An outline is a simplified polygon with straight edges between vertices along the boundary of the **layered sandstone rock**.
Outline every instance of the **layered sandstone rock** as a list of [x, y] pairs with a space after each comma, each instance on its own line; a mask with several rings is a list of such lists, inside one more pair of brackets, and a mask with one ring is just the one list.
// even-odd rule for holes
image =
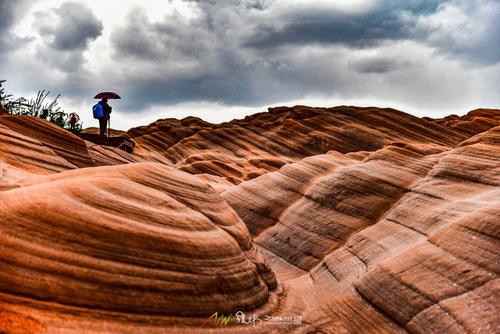
[[426, 143], [438, 151], [443, 147], [452, 147], [467, 138], [465, 134], [393, 109], [345, 107], [327, 108], [313, 108], [302, 106], [272, 108], [268, 113], [255, 114], [244, 119], [213, 125], [194, 118], [188, 118], [181, 121], [163, 120], [154, 123], [150, 126], [129, 131], [130, 138], [136, 142], [137, 154], [159, 161], [175, 163], [178, 168], [193, 174], [209, 174], [223, 177], [234, 184], [257, 177], [271, 171], [275, 171], [285, 164], [299, 161], [306, 157], [325, 153], [334, 150], [344, 153], [377, 150], [390, 143], [399, 142]]
[[79, 312], [108, 311], [137, 314], [176, 316], [208, 316], [215, 312], [254, 309], [268, 301], [269, 291], [276, 287], [276, 281], [270, 268], [252, 243], [247, 228], [231, 208], [208, 186], [193, 176], [164, 165], [149, 163], [140, 163], [117, 166], [75, 170], [48, 176], [24, 180], [19, 188], [0, 192], [0, 249], [1, 259], [0, 284], [0, 300], [20, 301], [28, 298], [34, 308], [65, 313], [76, 308]]
[[474, 135], [488, 130], [493, 127], [497, 126], [500, 122], [500, 110], [494, 109], [478, 109], [471, 111], [464, 116], [452, 115], [439, 119], [427, 119], [438, 124], [443, 125], [468, 135]]
[[[500, 329], [498, 321], [500, 258], [500, 126], [497, 110], [476, 110], [463, 117], [449, 117], [444, 120], [420, 119], [392, 109], [342, 107], [332, 108], [311, 108], [301, 106], [279, 108], [216, 126], [191, 117], [183, 120], [161, 120], [151, 125], [130, 130], [126, 135], [137, 143], [136, 155], [90, 144], [46, 122], [22, 117], [0, 116], [0, 331], [48, 333], [289, 333], [408, 333], [497, 333]], [[260, 316], [302, 316], [302, 323], [239, 325], [233, 317], [240, 310]], [[207, 318], [215, 312], [233, 314], [231, 321], [225, 327]]]
[[[223, 193], [224, 198], [236, 209], [252, 231], [259, 232], [258, 226], [264, 221], [257, 215], [266, 216], [274, 208], [282, 208], [278, 213], [268, 215], [275, 223], [260, 234], [256, 239], [257, 243], [302, 269], [309, 270], [321, 260], [325, 255], [343, 244], [354, 233], [376, 223], [387, 210], [391, 207], [407, 192], [412, 188], [416, 181], [426, 176], [437, 160], [434, 156], [427, 157], [416, 149], [401, 148], [396, 146], [389, 146], [378, 151], [361, 161], [335, 158], [335, 155], [316, 156], [307, 160], [313, 161], [319, 158], [325, 159], [336, 168], [316, 170], [311, 182], [305, 183], [303, 189], [297, 189], [297, 196], [283, 196], [279, 191], [290, 184], [286, 179], [300, 180], [305, 169], [300, 168], [303, 163], [293, 164], [299, 174], [287, 173], [292, 168], [280, 170], [275, 177], [279, 179], [273, 188], [267, 185], [258, 178], [252, 183], [260, 185], [255, 193], [238, 191], [238, 187]], [[245, 210], [253, 210], [254, 215], [247, 215]]]
[[25, 116], [0, 116], [0, 149], [2, 162], [27, 172], [43, 174], [59, 172], [71, 169], [100, 166], [142, 161], [139, 157], [128, 154], [121, 150], [115, 148], [103, 147], [85, 141], [52, 123], [36, 118]]
[[[460, 143], [455, 149], [429, 154], [423, 147], [391, 145], [370, 154], [362, 160], [341, 161], [335, 154], [309, 158], [304, 161], [229, 189], [222, 195], [239, 213], [254, 234], [256, 243], [271, 253], [270, 258], [278, 257], [287, 261], [278, 265], [278, 277], [288, 277], [284, 284], [287, 297], [295, 302], [282, 313], [301, 313], [312, 322], [305, 330], [349, 332], [451, 332], [496, 333], [499, 328], [496, 312], [499, 306], [500, 241], [500, 126]], [[317, 158], [317, 165], [326, 158], [330, 161], [311, 175], [310, 162]], [[304, 312], [294, 304], [307, 305]]]

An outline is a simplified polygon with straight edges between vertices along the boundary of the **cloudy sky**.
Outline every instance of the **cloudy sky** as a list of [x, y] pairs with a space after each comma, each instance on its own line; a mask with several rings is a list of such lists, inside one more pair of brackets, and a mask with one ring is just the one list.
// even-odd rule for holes
[[40, 88], [62, 95], [61, 104], [65, 110], [80, 113], [86, 127], [95, 125], [91, 117], [92, 96], [100, 90], [113, 90], [123, 96], [122, 100], [114, 102], [113, 127], [125, 129], [161, 118], [194, 115], [212, 122], [220, 122], [265, 110], [268, 106], [302, 104], [325, 106], [344, 104], [390, 106], [421, 116], [440, 116], [452, 113], [462, 114], [477, 107], [500, 107], [500, 0], [158, 0], [36, 0], [0, 0], [0, 79], [7, 79], [6, 88], [16, 95], [32, 96]]

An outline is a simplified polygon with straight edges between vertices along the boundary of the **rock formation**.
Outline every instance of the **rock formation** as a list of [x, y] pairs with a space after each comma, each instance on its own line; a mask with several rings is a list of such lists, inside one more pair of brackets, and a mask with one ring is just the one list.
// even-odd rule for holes
[[[500, 306], [500, 111], [483, 109], [442, 119], [419, 118], [391, 109], [342, 107], [332, 108], [311, 108], [301, 106], [279, 108], [215, 126], [195, 118], [180, 120], [160, 120], [149, 126], [132, 129], [125, 134], [137, 143], [135, 155], [90, 144], [46, 122], [18, 116], [0, 116], [0, 332], [71, 333], [184, 333], [192, 332], [251, 333], [400, 333], [498, 333], [500, 329], [497, 313]], [[263, 321], [254, 326], [238, 324], [234, 316], [238, 310], [261, 317], [302, 316], [300, 323], [287, 322], [278, 325]], [[234, 315], [227, 325], [218, 324], [209, 317], [215, 313]]]
[[182, 315], [207, 315], [214, 308], [224, 312], [237, 308], [254, 308], [267, 301], [268, 286], [275, 287], [272, 275], [261, 276], [257, 267], [265, 267], [265, 263], [257, 263], [247, 228], [235, 213], [210, 187], [187, 174], [167, 166], [150, 163], [138, 163], [117, 166], [75, 170], [25, 181], [21, 187], [0, 193], [1, 199], [0, 213], [3, 252], [11, 255], [9, 261], [11, 269], [24, 268], [17, 277], [3, 272], [0, 287], [2, 291], [67, 305], [140, 313]]
[[222, 177], [234, 184], [257, 177], [271, 171], [275, 171], [287, 163], [296, 162], [306, 157], [325, 153], [334, 150], [344, 153], [375, 150], [394, 142], [423, 142], [438, 150], [442, 147], [451, 147], [466, 139], [467, 135], [392, 109], [358, 108], [354, 107], [314, 108], [298, 106], [292, 108], [284, 107], [272, 108], [266, 113], [255, 114], [239, 120], [213, 125], [192, 117], [179, 121], [170, 119], [157, 121], [148, 128], [133, 129], [127, 132], [136, 143], [137, 155], [163, 162], [172, 162], [180, 169], [193, 174], [208, 174]]
[[[325, 325], [313, 327], [326, 331], [330, 328], [352, 332], [373, 327], [381, 331], [406, 330], [412, 332], [496, 332], [499, 325], [496, 314], [500, 301], [498, 293], [499, 283], [500, 239], [500, 126], [464, 142], [456, 149], [426, 156], [416, 148], [388, 146], [371, 154], [361, 161], [339, 160], [338, 153], [309, 158], [299, 163], [227, 190], [222, 195], [237, 211], [256, 236], [256, 243], [276, 256], [285, 259], [289, 267], [297, 267], [308, 274], [287, 282], [288, 289], [307, 304], [324, 304], [328, 310], [324, 315]], [[316, 308], [308, 317], [320, 317], [321, 312]], [[309, 174], [313, 163], [317, 166], [314, 178]]]
[[429, 120], [441, 125], [443, 125], [468, 135], [474, 135], [488, 130], [498, 124], [500, 120], [500, 110], [490, 109], [476, 109], [463, 116], [452, 115], [439, 119], [434, 119], [426, 118]]

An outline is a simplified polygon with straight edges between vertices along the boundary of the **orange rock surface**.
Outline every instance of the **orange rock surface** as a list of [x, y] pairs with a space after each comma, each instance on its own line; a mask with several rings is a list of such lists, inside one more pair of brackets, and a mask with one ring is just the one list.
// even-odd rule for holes
[[257, 177], [271, 171], [276, 171], [285, 164], [299, 161], [304, 158], [334, 150], [344, 153], [375, 150], [394, 142], [422, 142], [438, 150], [444, 147], [451, 147], [466, 139], [467, 135], [458, 132], [392, 109], [362, 108], [353, 107], [315, 108], [296, 106], [292, 108], [284, 107], [270, 108], [268, 112], [248, 116], [242, 120], [235, 120], [217, 125], [213, 125], [193, 117], [189, 117], [181, 121], [169, 119], [157, 121], [148, 127], [136, 128], [128, 131], [129, 137], [136, 142], [136, 155], [162, 162], [173, 163], [180, 169], [193, 174], [208, 174], [222, 177], [234, 184]]
[[438, 124], [443, 125], [468, 135], [474, 135], [485, 131], [497, 125], [500, 121], [500, 110], [492, 109], [476, 109], [463, 116], [452, 115], [439, 119], [427, 119]]
[[[500, 298], [500, 111], [480, 109], [461, 117], [453, 116], [442, 119], [418, 118], [393, 109], [343, 107], [313, 108], [300, 106], [275, 108], [240, 120], [214, 125], [193, 117], [180, 120], [167, 119], [127, 131], [126, 135], [137, 144], [134, 154], [89, 143], [47, 122], [22, 116], [0, 116], [0, 332], [13, 333], [378, 333], [499, 333]], [[239, 324], [234, 314], [239, 310], [262, 319], [254, 324]], [[214, 313], [233, 315], [226, 326], [209, 317]], [[277, 325], [265, 320], [271, 315], [288, 319]], [[285, 317], [302, 317], [295, 322]]]

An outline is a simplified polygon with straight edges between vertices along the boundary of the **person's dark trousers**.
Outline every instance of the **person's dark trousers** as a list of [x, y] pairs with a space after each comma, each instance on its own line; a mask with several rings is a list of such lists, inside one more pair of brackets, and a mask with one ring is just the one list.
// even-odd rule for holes
[[104, 118], [100, 119], [99, 118], [100, 134], [101, 136], [105, 136], [106, 135], [107, 125], [107, 120]]

